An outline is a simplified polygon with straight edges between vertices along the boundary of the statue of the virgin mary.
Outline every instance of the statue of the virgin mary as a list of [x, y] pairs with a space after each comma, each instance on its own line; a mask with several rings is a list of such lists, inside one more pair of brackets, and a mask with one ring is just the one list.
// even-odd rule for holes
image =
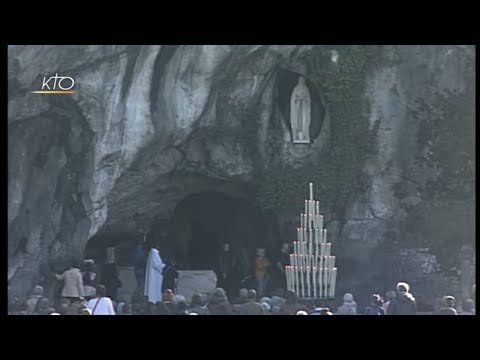
[[293, 143], [310, 143], [309, 129], [311, 121], [311, 99], [309, 91], [303, 76], [300, 76], [297, 84], [293, 90], [290, 102], [290, 115]]

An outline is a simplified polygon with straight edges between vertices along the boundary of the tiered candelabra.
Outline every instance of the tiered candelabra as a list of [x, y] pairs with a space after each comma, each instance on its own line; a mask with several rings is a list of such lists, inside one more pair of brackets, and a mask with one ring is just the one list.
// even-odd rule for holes
[[290, 256], [290, 265], [285, 268], [287, 279], [287, 288], [294, 291], [301, 298], [310, 298], [331, 299], [335, 297], [335, 288], [337, 272], [335, 265], [335, 256], [331, 256], [331, 243], [327, 242], [327, 230], [323, 228], [323, 217], [319, 212], [319, 201], [313, 200], [313, 184], [310, 182], [310, 199], [305, 201], [305, 212], [301, 214], [301, 226], [297, 230], [297, 240], [294, 244], [294, 252]]

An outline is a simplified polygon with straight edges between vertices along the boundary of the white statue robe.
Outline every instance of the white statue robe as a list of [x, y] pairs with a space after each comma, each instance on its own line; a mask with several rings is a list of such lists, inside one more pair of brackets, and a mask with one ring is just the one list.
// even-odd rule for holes
[[149, 254], [147, 262], [145, 280], [145, 286], [144, 295], [147, 296], [149, 302], [156, 303], [162, 300], [162, 287], [163, 277], [162, 272], [165, 265], [164, 265], [157, 249], [153, 248], [152, 249]]
[[294, 141], [306, 142], [310, 142], [309, 126], [311, 121], [310, 114], [311, 109], [310, 107], [311, 99], [308, 87], [303, 83], [298, 83], [292, 92], [290, 105], [291, 109], [291, 123]]

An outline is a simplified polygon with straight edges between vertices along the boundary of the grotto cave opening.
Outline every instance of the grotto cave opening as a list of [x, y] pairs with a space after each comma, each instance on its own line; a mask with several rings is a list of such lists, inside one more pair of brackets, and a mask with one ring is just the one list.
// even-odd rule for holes
[[112, 246], [116, 248], [116, 258], [118, 266], [130, 266], [131, 255], [136, 243], [144, 237], [143, 230], [147, 230], [146, 239], [147, 248], [154, 243], [158, 243], [160, 247], [160, 253], [163, 259], [175, 259], [180, 269], [190, 269], [201, 270], [216, 269], [223, 243], [229, 243], [233, 254], [239, 258], [245, 258], [252, 262], [257, 248], [265, 248], [268, 255], [274, 256], [276, 251], [280, 248], [283, 239], [278, 228], [275, 214], [264, 212], [247, 198], [218, 191], [207, 191], [187, 195], [177, 202], [170, 218], [166, 219], [162, 217], [153, 218], [144, 229], [137, 228], [129, 231], [124, 229], [125, 223], [109, 226], [108, 230], [100, 232], [89, 240], [85, 252], [85, 258], [91, 258], [101, 265], [105, 260], [105, 248]]
[[197, 269], [216, 269], [223, 243], [229, 243], [233, 254], [239, 257], [247, 255], [249, 259], [253, 259], [257, 247], [266, 248], [268, 254], [278, 247], [275, 234], [275, 224], [270, 217], [244, 198], [233, 197], [221, 192], [204, 192], [188, 196], [178, 203], [171, 220], [165, 250], [167, 254], [171, 253], [184, 268]]

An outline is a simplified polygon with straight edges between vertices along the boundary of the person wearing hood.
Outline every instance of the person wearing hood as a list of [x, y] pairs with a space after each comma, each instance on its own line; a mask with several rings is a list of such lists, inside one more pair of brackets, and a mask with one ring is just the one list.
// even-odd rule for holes
[[232, 305], [228, 302], [226, 294], [224, 288], [217, 288], [211, 298], [207, 306], [208, 309], [211, 315], [232, 315]]
[[353, 295], [350, 293], [345, 293], [343, 299], [343, 303], [337, 310], [336, 315], [357, 315], [357, 304], [354, 300]]
[[455, 308], [455, 298], [449, 295], [444, 297], [443, 302], [444, 306], [442, 307], [438, 313], [438, 315], [457, 315], [457, 312]]
[[399, 282], [397, 285], [397, 295], [393, 301], [389, 305], [387, 309], [387, 315], [416, 315], [416, 303], [415, 299], [411, 293], [409, 293], [410, 287], [407, 283], [403, 282]]

